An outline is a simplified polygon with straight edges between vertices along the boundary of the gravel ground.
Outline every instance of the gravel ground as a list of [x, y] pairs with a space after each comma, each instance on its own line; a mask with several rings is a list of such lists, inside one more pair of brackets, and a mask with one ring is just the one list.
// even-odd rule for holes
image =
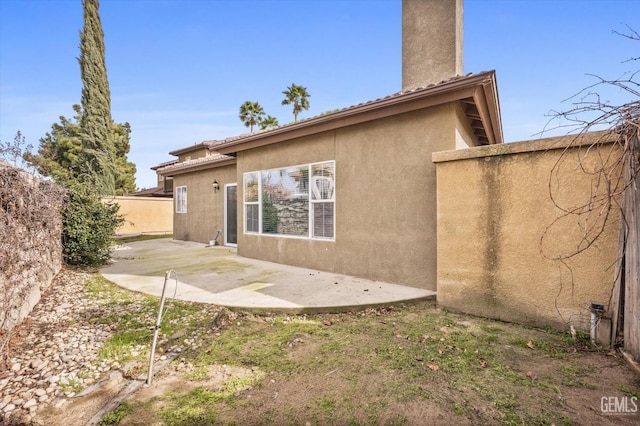
[[61, 405], [65, 399], [75, 396], [74, 388], [87, 387], [102, 377], [106, 371], [119, 368], [119, 364], [106, 361], [98, 362], [97, 355], [106, 340], [113, 335], [110, 324], [93, 324], [88, 320], [100, 310], [111, 309], [100, 305], [97, 301], [86, 298], [84, 291], [85, 284], [91, 274], [77, 270], [65, 269], [59, 274], [28, 317], [13, 332], [13, 337], [7, 351], [8, 363], [2, 366], [0, 372], [0, 424], [10, 418], [28, 424], [36, 413], [52, 403]]
[[[115, 334], [117, 324], [104, 324], [94, 319], [110, 317], [117, 318], [136, 309], [144, 316], [139, 319], [149, 323], [151, 336], [157, 313], [144, 310], [141, 303], [117, 304], [86, 293], [86, 285], [92, 274], [78, 269], [64, 268], [58, 275], [27, 318], [13, 330], [11, 341], [6, 349], [6, 363], [0, 363], [0, 424], [43, 424], [36, 415], [47, 408], [64, 408], [81, 396], [91, 397], [91, 391], [117, 372], [121, 376], [128, 376], [130, 366], [121, 359], [99, 359], [99, 354], [105, 343]], [[208, 333], [214, 329], [197, 329], [186, 333], [180, 332], [170, 338], [160, 336], [155, 358], [157, 363], [168, 357], [161, 353], [165, 350], [176, 354], [188, 349], [198, 350], [201, 342], [201, 333]], [[192, 321], [201, 321], [205, 318], [216, 318], [221, 308], [209, 304], [207, 308], [174, 320], [186, 324]], [[148, 355], [149, 345], [131, 345], [127, 359]], [[183, 359], [173, 367], [178, 371], [192, 369], [192, 365]], [[131, 299], [144, 297], [131, 292]]]
[[[114, 334], [115, 325], [92, 322], [93, 317], [114, 314], [124, 308], [114, 304], [105, 304], [94, 298], [87, 297], [84, 289], [91, 273], [70, 269], [63, 269], [23, 323], [14, 329], [11, 344], [6, 349], [8, 362], [0, 366], [0, 423], [37, 424], [34, 418], [37, 413], [50, 405], [59, 407], [76, 395], [76, 390], [86, 389], [115, 370], [120, 370], [123, 366], [115, 359], [98, 360], [98, 355], [105, 342]], [[144, 352], [144, 347], [132, 347], [132, 356], [138, 355], [137, 351]]]

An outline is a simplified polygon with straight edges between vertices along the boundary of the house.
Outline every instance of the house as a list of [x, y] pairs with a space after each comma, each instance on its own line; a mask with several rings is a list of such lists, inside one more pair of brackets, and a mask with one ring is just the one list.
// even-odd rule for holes
[[386, 97], [273, 129], [215, 141], [207, 141], [170, 152], [178, 160], [156, 168], [160, 176], [173, 179], [174, 206], [174, 239], [217, 243], [236, 247], [241, 256], [434, 290], [436, 286], [436, 169], [431, 160], [433, 152], [502, 143], [502, 130], [495, 72], [491, 71], [462, 76], [462, 0], [435, 1], [403, 0], [403, 90]]
[[173, 182], [172, 178], [167, 176], [163, 176], [157, 173], [157, 170], [173, 164], [177, 163], [178, 160], [172, 160], [150, 168], [156, 172], [157, 180], [157, 186], [152, 188], [143, 189], [129, 195], [139, 197], [156, 197], [171, 198], [173, 195]]
[[636, 301], [625, 265], [638, 264], [623, 250], [628, 226], [619, 213], [622, 195], [633, 207], [630, 160], [616, 130], [504, 144], [495, 71], [462, 75], [462, 0], [403, 0], [403, 90], [386, 97], [266, 131], [202, 143], [170, 152], [178, 159], [157, 168], [158, 175], [174, 181], [174, 239], [234, 245], [241, 256], [438, 291], [438, 303], [450, 309], [501, 320], [566, 329], [590, 330], [593, 340], [609, 345], [621, 340], [638, 359]]

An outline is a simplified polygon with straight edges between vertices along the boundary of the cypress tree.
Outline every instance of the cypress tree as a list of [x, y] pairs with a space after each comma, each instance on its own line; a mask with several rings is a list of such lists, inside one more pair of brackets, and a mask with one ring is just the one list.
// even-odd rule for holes
[[82, 143], [82, 151], [79, 158], [80, 178], [83, 182], [93, 185], [101, 195], [113, 195], [115, 188], [115, 173], [116, 157], [110, 105], [110, 91], [107, 76], [105, 57], [104, 35], [98, 11], [99, 7], [99, 0], [83, 0], [84, 29], [80, 34], [80, 54], [79, 61], [83, 86], [81, 100], [83, 114], [80, 122]]

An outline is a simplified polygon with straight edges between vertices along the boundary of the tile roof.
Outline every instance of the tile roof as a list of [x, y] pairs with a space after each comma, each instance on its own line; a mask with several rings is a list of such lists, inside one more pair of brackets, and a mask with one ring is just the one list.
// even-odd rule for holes
[[[481, 117], [476, 109], [470, 112], [468, 120], [476, 122], [472, 124], [482, 144], [502, 143], [502, 130], [500, 121], [499, 104], [495, 79], [495, 71], [485, 71], [478, 73], [472, 73], [462, 76], [456, 76], [449, 79], [422, 87], [398, 92], [379, 98], [315, 116], [282, 125], [275, 128], [231, 137], [215, 141], [215, 146], [220, 152], [229, 154], [233, 153], [235, 148], [247, 143], [281, 134], [285, 134], [306, 128], [331, 122], [342, 123], [344, 118], [374, 111], [389, 110], [390, 106], [402, 103], [409, 103], [426, 99], [433, 99], [436, 105], [435, 99], [444, 99], [449, 94], [468, 89], [483, 88], [485, 92], [482, 101], [493, 105], [498, 112], [491, 117], [485, 116]], [[474, 104], [481, 99], [472, 94], [466, 99], [461, 98], [456, 100], [465, 101], [468, 105]], [[338, 127], [345, 125], [341, 123]]]
[[182, 170], [186, 169], [190, 169], [196, 166], [207, 164], [207, 165], [226, 162], [229, 161], [235, 161], [235, 157], [227, 155], [220, 154], [214, 151], [210, 153], [212, 154], [205, 157], [202, 157], [181, 162], [176, 161], [167, 165], [162, 167], [156, 165], [158, 171], [166, 175], [166, 172]]
[[186, 150], [190, 148], [196, 148], [205, 145], [214, 150], [218, 146], [220, 146], [239, 141], [246, 138], [267, 134], [276, 130], [280, 130], [299, 125], [336, 114], [363, 107], [377, 104], [381, 102], [395, 99], [412, 94], [423, 92], [442, 85], [475, 76], [486, 74], [489, 72], [482, 72], [478, 73], [469, 73], [464, 76], [456, 76], [446, 80], [410, 90], [400, 91], [383, 97], [349, 106], [321, 113], [315, 116], [280, 125], [274, 128], [256, 131], [251, 133], [245, 133], [228, 137], [220, 140], [206, 140], [200, 143], [171, 152]]
[[127, 195], [132, 196], [138, 196], [145, 197], [143, 196], [158, 197], [172, 197], [173, 190], [166, 190], [161, 185], [160, 187], [150, 188], [137, 191]]
[[[463, 76], [458, 76], [436, 83], [410, 90], [400, 91], [383, 97], [327, 112], [315, 116], [284, 124], [274, 128], [233, 136], [218, 140], [206, 140], [198, 144], [170, 152], [174, 155], [193, 149], [207, 146], [213, 155], [163, 167], [158, 166], [161, 171], [178, 170], [192, 167], [199, 164], [213, 164], [234, 159], [233, 155], [222, 155], [218, 151], [228, 154], [235, 154], [235, 147], [248, 142], [280, 134], [294, 132], [299, 129], [341, 119], [346, 116], [383, 108], [396, 103], [425, 98], [472, 85], [484, 85], [488, 80], [492, 82], [498, 114], [496, 118], [497, 122], [493, 123], [497, 129], [487, 129], [487, 117], [480, 118], [477, 109], [469, 108], [468, 116], [470, 121], [476, 121], [472, 125], [478, 132], [477, 136], [482, 143], [501, 143], [502, 139], [497, 90], [494, 70], [477, 73], [470, 73]], [[474, 99], [469, 98], [464, 100], [470, 106], [476, 102], [474, 94]], [[500, 132], [490, 138], [486, 135], [493, 131]]]

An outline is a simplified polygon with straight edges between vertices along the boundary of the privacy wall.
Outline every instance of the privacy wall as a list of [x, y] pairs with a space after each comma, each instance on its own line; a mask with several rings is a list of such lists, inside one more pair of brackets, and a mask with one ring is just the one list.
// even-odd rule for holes
[[584, 330], [589, 330], [591, 302], [601, 303], [609, 312], [611, 294], [615, 279], [615, 264], [618, 241], [619, 211], [608, 195], [620, 184], [620, 151], [611, 143], [589, 149], [589, 141], [567, 137], [481, 147], [432, 154], [437, 167], [437, 226], [438, 232], [437, 255], [438, 300], [441, 305], [471, 314], [520, 323], [566, 327], [570, 324]]
[[[42, 181], [27, 173], [0, 161], [0, 330], [10, 329], [24, 318], [40, 299], [40, 293], [47, 289], [62, 266], [62, 218], [60, 212], [66, 195], [64, 190], [51, 182]], [[0, 333], [0, 348], [5, 343], [2, 339], [6, 334]]]
[[125, 221], [116, 231], [116, 235], [141, 234], [171, 234], [173, 231], [173, 198], [148, 197], [119, 196], [103, 198], [103, 203], [117, 203], [120, 207], [118, 214], [124, 215]]

